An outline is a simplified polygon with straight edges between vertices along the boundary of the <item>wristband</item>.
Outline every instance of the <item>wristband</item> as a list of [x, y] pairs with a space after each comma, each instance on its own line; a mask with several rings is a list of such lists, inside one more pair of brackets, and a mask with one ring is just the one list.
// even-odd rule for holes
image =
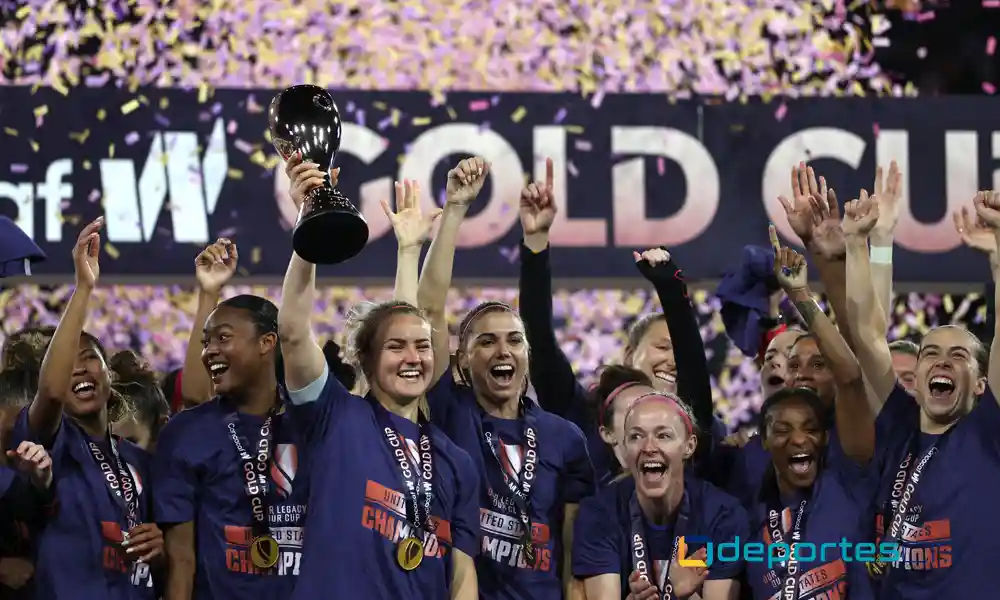
[[874, 264], [882, 264], [887, 265], [892, 264], [892, 256], [893, 246], [872, 246], [870, 249], [870, 262]]

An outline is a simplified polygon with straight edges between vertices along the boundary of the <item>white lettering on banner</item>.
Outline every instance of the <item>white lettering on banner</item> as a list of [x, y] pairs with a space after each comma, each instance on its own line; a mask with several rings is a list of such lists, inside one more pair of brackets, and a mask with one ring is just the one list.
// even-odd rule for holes
[[[208, 243], [209, 235], [207, 216], [214, 212], [228, 171], [228, 164], [224, 120], [218, 117], [209, 137], [203, 160], [199, 160], [198, 135], [193, 132], [156, 132], [152, 133], [150, 149], [137, 182], [134, 162], [130, 159], [101, 159], [99, 163], [108, 242], [135, 243], [151, 240], [160, 214], [165, 205], [169, 208], [173, 225], [173, 237], [176, 242]], [[35, 223], [35, 203], [44, 200], [44, 242], [62, 242], [63, 203], [74, 198], [80, 191], [67, 178], [73, 175], [73, 159], [60, 158], [47, 165], [45, 181], [36, 184], [0, 182], [0, 199], [11, 199], [17, 207], [16, 223], [28, 235], [37, 241], [41, 235]]]
[[139, 242], [152, 240], [158, 218], [166, 202], [171, 215], [174, 241], [181, 243], [207, 243], [209, 239], [208, 216], [214, 212], [227, 174], [228, 164], [224, 119], [217, 118], [209, 137], [203, 160], [199, 160], [197, 133], [171, 131], [153, 133], [151, 147], [137, 182], [133, 160], [127, 159], [101, 159], [100, 164], [108, 238], [111, 242]]

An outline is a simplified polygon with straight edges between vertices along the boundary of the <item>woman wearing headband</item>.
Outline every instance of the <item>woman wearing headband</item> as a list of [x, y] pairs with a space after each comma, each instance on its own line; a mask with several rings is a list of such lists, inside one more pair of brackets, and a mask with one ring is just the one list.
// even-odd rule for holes
[[[620, 442], [600, 435], [596, 424], [590, 419], [588, 407], [591, 401], [558, 343], [552, 313], [552, 274], [549, 259], [549, 230], [556, 216], [553, 164], [549, 158], [545, 182], [535, 182], [526, 187], [521, 196], [520, 215], [524, 238], [520, 252], [519, 310], [524, 322], [532, 350], [531, 361], [532, 383], [543, 407], [579, 425], [587, 433], [590, 452], [599, 482], [607, 482], [622, 469], [605, 447]], [[639, 271], [654, 285], [664, 313], [649, 313], [639, 318], [629, 329], [623, 363], [645, 373], [658, 389], [676, 393], [691, 405], [700, 430], [720, 439], [725, 436], [725, 427], [714, 419], [710, 377], [697, 318], [689, 298], [682, 273], [664, 249], [655, 249], [634, 255]], [[698, 455], [708, 452], [710, 445], [706, 438]]]
[[[419, 405], [432, 381], [435, 361], [429, 325], [415, 306], [399, 300], [377, 305], [360, 318], [348, 345], [371, 391], [366, 397], [354, 396], [331, 374], [322, 350], [312, 334], [311, 315], [315, 309], [315, 266], [294, 254], [284, 279], [278, 325], [289, 397], [288, 413], [304, 441], [303, 460], [310, 465], [310, 502], [307, 526], [316, 533], [305, 537], [300, 576], [291, 599], [302, 600], [321, 598], [475, 600], [478, 596], [474, 557], [479, 551], [479, 476], [471, 458], [420, 413]], [[421, 215], [418, 190], [409, 183], [397, 186], [397, 213], [387, 212], [398, 241], [398, 271], [413, 279], [406, 289], [416, 289], [419, 254], [435, 215]], [[324, 183], [325, 174], [296, 157], [289, 161], [293, 201], [299, 206], [307, 193]]]
[[[573, 540], [573, 573], [585, 586], [587, 600], [662, 600], [686, 599], [697, 593], [702, 600], [735, 600], [739, 595], [738, 576], [742, 570], [741, 540], [746, 539], [747, 516], [737, 501], [710, 484], [686, 474], [684, 465], [695, 453], [698, 436], [689, 411], [676, 397], [637, 384], [629, 389], [644, 392], [633, 400], [624, 417], [624, 463], [631, 476], [612, 483], [581, 503]], [[733, 546], [732, 561], [719, 560], [720, 552], [707, 553], [725, 543]]]
[[[477, 563], [480, 596], [486, 600], [561, 600], [572, 579], [565, 565], [570, 552], [564, 541], [570, 537], [579, 500], [593, 492], [593, 473], [582, 432], [573, 424], [542, 409], [524, 395], [527, 387], [529, 352], [522, 321], [511, 307], [501, 302], [484, 302], [472, 309], [459, 323], [455, 370], [438, 368], [442, 377], [428, 395], [432, 419], [475, 461], [483, 481], [480, 495], [482, 544]], [[434, 339], [437, 355], [447, 357], [449, 337], [443, 310], [450, 282], [450, 264], [454, 254], [453, 231], [460, 221], [453, 213], [462, 214], [487, 177], [488, 166], [479, 158], [463, 160], [449, 175], [444, 223], [430, 250], [420, 285], [420, 302], [435, 316]], [[449, 268], [441, 269], [444, 260]]]
[[129, 442], [109, 433], [111, 424], [129, 411], [124, 398], [114, 391], [105, 350], [98, 340], [84, 331], [89, 301], [99, 274], [100, 229], [104, 219], [96, 219], [82, 230], [72, 250], [76, 271], [76, 287], [45, 354], [34, 401], [20, 415], [14, 429], [15, 443], [28, 439], [40, 442], [49, 450], [53, 464], [55, 496], [59, 507], [49, 518], [40, 536], [36, 564], [36, 597], [40, 599], [73, 598], [83, 600], [155, 599], [151, 570], [162, 556], [163, 536], [155, 524], [149, 522], [148, 454]]

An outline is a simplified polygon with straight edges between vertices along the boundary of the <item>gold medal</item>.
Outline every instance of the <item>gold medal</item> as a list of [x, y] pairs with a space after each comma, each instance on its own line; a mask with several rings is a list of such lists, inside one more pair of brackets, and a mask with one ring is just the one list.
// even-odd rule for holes
[[278, 562], [279, 556], [279, 547], [277, 541], [270, 535], [262, 535], [255, 538], [252, 542], [250, 548], [250, 556], [254, 565], [262, 569], [268, 569], [274, 566]]
[[424, 553], [424, 544], [418, 539], [411, 537], [407, 537], [400, 542], [397, 547], [397, 561], [400, 567], [406, 571], [411, 571], [417, 568], [421, 564]]
[[869, 572], [870, 576], [874, 579], [878, 579], [882, 577], [885, 572], [885, 567], [883, 562], [877, 560], [875, 561], [866, 562], [866, 566]]

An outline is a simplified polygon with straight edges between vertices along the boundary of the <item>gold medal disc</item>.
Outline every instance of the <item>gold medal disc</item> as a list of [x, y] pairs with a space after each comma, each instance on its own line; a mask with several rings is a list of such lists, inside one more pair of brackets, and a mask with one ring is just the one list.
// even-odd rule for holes
[[255, 538], [252, 542], [250, 548], [250, 556], [254, 565], [262, 569], [268, 569], [274, 566], [278, 562], [279, 556], [279, 546], [275, 539], [270, 535], [262, 535]]
[[397, 547], [397, 561], [400, 567], [406, 571], [411, 571], [417, 568], [421, 564], [424, 553], [424, 544], [418, 539], [411, 537], [407, 537], [400, 542]]

